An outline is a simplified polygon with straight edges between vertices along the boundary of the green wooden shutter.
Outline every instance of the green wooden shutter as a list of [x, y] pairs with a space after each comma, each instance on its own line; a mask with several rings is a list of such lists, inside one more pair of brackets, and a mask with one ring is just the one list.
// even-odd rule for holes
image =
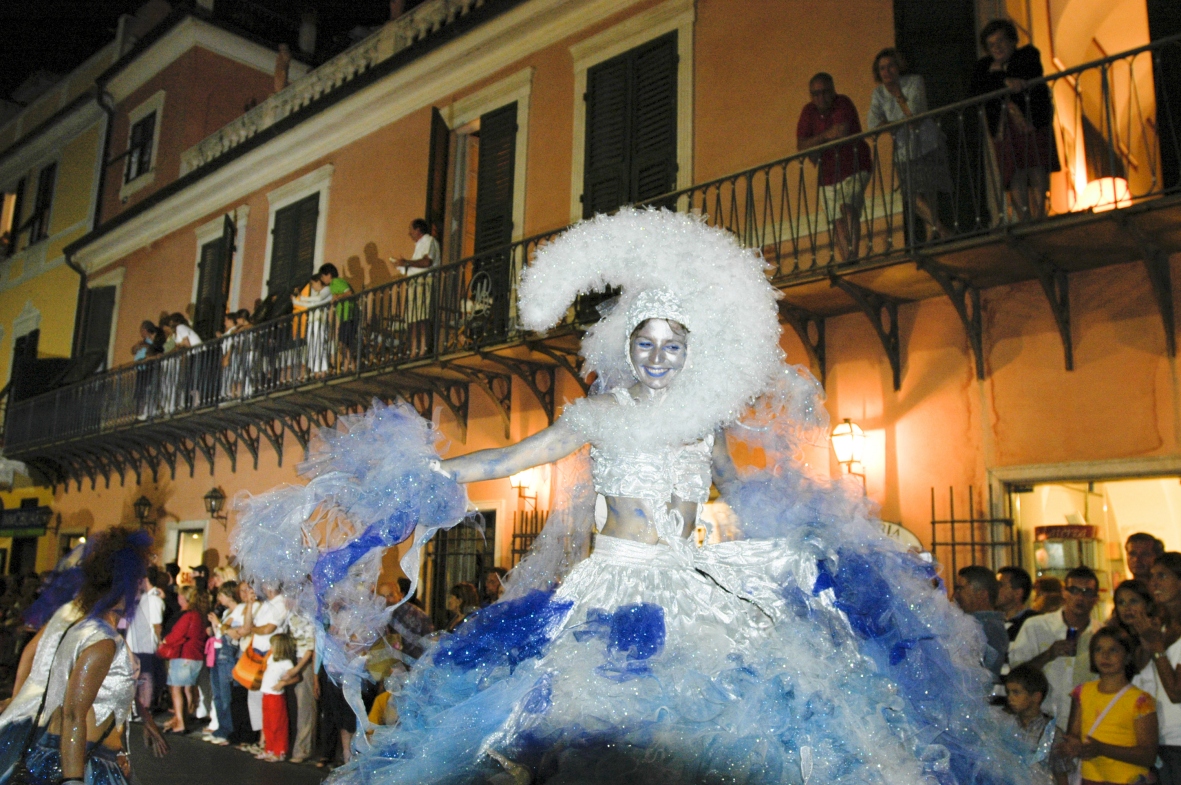
[[199, 267], [196, 308], [193, 327], [204, 341], [213, 338], [224, 321], [229, 292], [230, 275], [235, 246], [236, 228], [230, 216], [223, 217], [223, 233], [221, 237], [202, 246]]
[[270, 274], [268, 281], [268, 294], [289, 294], [295, 286], [305, 283], [313, 274], [318, 213], [319, 193], [315, 193], [276, 212], [272, 234], [272, 252]]
[[513, 202], [517, 124], [517, 103], [514, 102], [482, 116], [480, 121], [475, 228], [475, 253], [511, 243], [513, 231]]
[[82, 355], [94, 354], [102, 357], [103, 361], [99, 368], [105, 368], [109, 345], [115, 301], [116, 290], [115, 286], [89, 288], [86, 294], [82, 344]]
[[634, 103], [632, 129], [632, 159], [629, 201], [639, 202], [675, 190], [677, 171], [677, 73], [678, 60], [676, 32], [636, 49], [634, 60]]
[[678, 71], [677, 34], [673, 32], [635, 48], [588, 70], [586, 100], [586, 141], [584, 158], [583, 217], [614, 210], [624, 204], [651, 198], [675, 189], [677, 169], [677, 75]]
[[598, 213], [611, 211], [627, 202], [630, 178], [630, 89], [631, 57], [626, 53], [588, 70], [587, 78], [586, 107], [586, 138], [584, 160], [583, 217], [588, 218]]
[[432, 109], [428, 172], [427, 202], [424, 217], [430, 227], [431, 233], [438, 238], [443, 237], [447, 198], [447, 185], [449, 166], [449, 157], [451, 141], [451, 130], [437, 108]]

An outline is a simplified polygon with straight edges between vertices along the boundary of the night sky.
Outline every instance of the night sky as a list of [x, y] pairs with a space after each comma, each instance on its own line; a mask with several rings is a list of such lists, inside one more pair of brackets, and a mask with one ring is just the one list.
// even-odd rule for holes
[[[3, 43], [0, 47], [0, 97], [6, 98], [33, 72], [42, 69], [62, 74], [67, 73], [113, 38], [119, 15], [133, 13], [147, 0], [0, 0], [0, 28], [3, 32]], [[348, 31], [357, 26], [379, 24], [388, 18], [388, 0], [255, 0], [261, 5], [266, 5], [298, 19], [299, 8], [315, 7], [319, 21], [319, 48], [342, 48], [347, 41]]]

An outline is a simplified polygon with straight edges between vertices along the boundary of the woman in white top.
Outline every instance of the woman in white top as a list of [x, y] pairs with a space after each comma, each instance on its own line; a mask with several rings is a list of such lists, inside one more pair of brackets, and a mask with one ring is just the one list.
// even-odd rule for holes
[[1153, 695], [1156, 701], [1159, 730], [1158, 755], [1163, 764], [1159, 772], [1161, 785], [1181, 785], [1181, 553], [1167, 552], [1158, 557], [1150, 572], [1149, 589], [1165, 622], [1162, 626], [1156, 618], [1145, 615], [1136, 620], [1136, 632], [1140, 635], [1141, 646], [1151, 654], [1152, 660], [1133, 680], [1134, 685]]
[[[128, 607], [134, 607], [146, 566], [151, 539], [143, 533], [115, 527], [96, 537], [81, 565], [82, 584], [73, 602], [55, 614], [36, 644], [34, 671], [23, 687], [43, 678], [45, 686], [31, 712], [24, 704], [10, 706], [0, 723], [6, 725], [14, 710], [39, 722], [26, 755], [22, 782], [37, 785], [126, 785], [129, 768], [123, 737], [135, 697], [136, 660], [115, 628]], [[16, 776], [11, 765], [25, 748], [28, 733], [16, 737], [6, 729], [0, 736], [0, 747], [9, 767], [0, 774], [0, 782], [6, 783]], [[140, 706], [146, 745], [160, 756], [169, 749], [149, 712]]]
[[[928, 240], [948, 234], [938, 215], [938, 194], [952, 191], [944, 137], [936, 122], [929, 118], [919, 123], [906, 125], [893, 132], [894, 162], [900, 184], [920, 219], [928, 226]], [[928, 111], [924, 79], [919, 75], [906, 73], [905, 61], [895, 48], [886, 48], [879, 52], [873, 61], [873, 77], [879, 84], [872, 93], [867, 125], [870, 130], [889, 123], [899, 122]]]

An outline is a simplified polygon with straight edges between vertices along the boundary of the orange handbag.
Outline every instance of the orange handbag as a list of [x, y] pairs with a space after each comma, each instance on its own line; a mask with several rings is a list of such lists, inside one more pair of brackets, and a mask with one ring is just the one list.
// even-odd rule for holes
[[254, 651], [251, 639], [243, 645], [242, 653], [232, 671], [232, 678], [248, 690], [259, 690], [269, 654], [260, 654]]

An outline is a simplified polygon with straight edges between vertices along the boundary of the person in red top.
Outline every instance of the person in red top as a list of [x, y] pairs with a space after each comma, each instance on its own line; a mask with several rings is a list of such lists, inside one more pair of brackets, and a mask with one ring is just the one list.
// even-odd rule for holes
[[209, 611], [209, 597], [192, 586], [185, 586], [177, 593], [181, 614], [159, 647], [158, 655], [169, 658], [167, 682], [170, 688], [174, 716], [165, 728], [166, 732], [186, 733], [186, 708], [195, 708], [197, 700], [197, 682], [203, 665], [205, 644], [208, 636], [206, 617]]
[[[863, 139], [854, 143], [828, 148], [811, 158], [818, 165], [819, 197], [833, 231], [837, 255], [842, 262], [857, 259], [860, 235], [860, 216], [864, 200], [864, 192], [870, 178], [872, 163], [870, 148]], [[804, 151], [862, 131], [856, 107], [848, 96], [837, 94], [832, 76], [821, 71], [809, 81], [810, 101], [801, 111], [797, 127], [798, 150]]]

